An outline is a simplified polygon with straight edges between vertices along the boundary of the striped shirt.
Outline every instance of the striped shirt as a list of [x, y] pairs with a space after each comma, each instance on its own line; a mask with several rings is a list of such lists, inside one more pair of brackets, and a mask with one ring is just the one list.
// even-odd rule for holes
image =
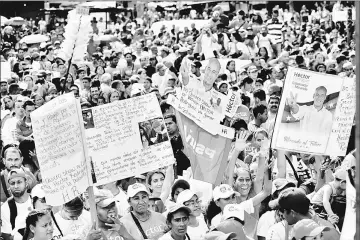
[[283, 38], [282, 34], [283, 22], [273, 23], [271, 19], [267, 24], [268, 31], [268, 35], [271, 40], [272, 44], [282, 43], [282, 38]]

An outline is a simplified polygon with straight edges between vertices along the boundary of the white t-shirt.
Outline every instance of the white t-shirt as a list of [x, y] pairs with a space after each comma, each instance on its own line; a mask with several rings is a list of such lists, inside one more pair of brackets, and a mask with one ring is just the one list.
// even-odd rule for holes
[[19, 144], [18, 140], [15, 137], [16, 129], [16, 125], [19, 120], [16, 116], [9, 118], [5, 121], [3, 128], [1, 130], [1, 137], [3, 141], [4, 146], [8, 144]]
[[[150, 211], [151, 212], [151, 216], [150, 217], [147, 221], [143, 222], [139, 221], [140, 224], [142, 228], [148, 239], [156, 240], [160, 238], [160, 237], [164, 235], [164, 229], [166, 225], [166, 218], [161, 214], [156, 212]], [[138, 240], [142, 240], [144, 239], [142, 235], [134, 221], [130, 213], [120, 219], [130, 235], [135, 239]]]
[[292, 227], [287, 224], [285, 220], [282, 221], [275, 224], [270, 227], [266, 236], [266, 240], [285, 240], [286, 230], [285, 232], [286, 226], [289, 230], [289, 235], [288, 239], [292, 239], [290, 236], [290, 234]]
[[[171, 231], [168, 232], [158, 239], [161, 240], [174, 240], [174, 238], [172, 238], [171, 233]], [[189, 236], [190, 238], [190, 239], [186, 236], [185, 239], [186, 240], [193, 240], [193, 238]], [[188, 228], [189, 230], [189, 227]]]
[[213, 42], [212, 39], [211, 34], [208, 38], [207, 34], [204, 34], [202, 37], [201, 41], [200, 45], [201, 44], [202, 53], [204, 54], [206, 60], [207, 59], [213, 58], [215, 57], [213, 51], [216, 50], [217, 50], [217, 36], [216, 34], [212, 34], [212, 35], [216, 40], [216, 42]]
[[33, 208], [32, 206], [32, 202], [30, 197], [29, 196], [27, 201], [23, 203], [19, 203], [15, 202], [17, 209], [17, 215], [15, 219], [15, 227], [13, 230], [12, 228], [10, 220], [10, 210], [9, 206], [7, 202], [4, 202], [1, 206], [1, 221], [2, 219], [1, 231], [4, 233], [10, 234], [14, 236], [14, 240], [21, 240], [22, 236], [18, 233], [18, 229], [21, 229], [26, 227], [26, 218], [30, 212]]
[[[252, 199], [250, 199], [245, 201], [244, 201], [240, 203], [241, 207], [239, 207], [243, 209], [249, 214], [255, 213], [254, 212], [254, 207]], [[211, 220], [211, 227], [215, 227], [219, 224], [224, 220], [223, 218], [223, 214], [222, 212], [218, 214]], [[243, 220], [245, 219], [240, 219]]]
[[257, 229], [257, 236], [259, 236], [266, 237], [270, 227], [276, 224], [276, 219], [275, 217], [276, 211], [268, 211], [261, 216], [258, 222]]
[[166, 88], [167, 88], [168, 81], [171, 77], [172, 79], [171, 75], [165, 73], [165, 75], [164, 76], [160, 76], [159, 73], [154, 73], [152, 77], [153, 86], [158, 86], [159, 92], [162, 96], [164, 93]]
[[209, 229], [208, 228], [204, 218], [203, 214], [202, 214], [196, 218], [199, 223], [200, 224], [196, 227], [194, 227], [188, 226], [187, 231], [188, 234], [191, 240], [200, 240], [204, 239], [205, 234], [207, 233]]
[[[84, 210], [83, 209], [82, 213], [77, 220], [67, 220], [62, 217], [59, 212], [55, 214], [55, 218], [59, 227], [61, 230], [64, 237], [68, 235], [74, 235], [78, 236], [79, 239], [85, 239], [92, 225], [91, 220], [91, 215], [88, 211]], [[60, 235], [59, 231], [55, 226], [53, 235], [55, 236]]]

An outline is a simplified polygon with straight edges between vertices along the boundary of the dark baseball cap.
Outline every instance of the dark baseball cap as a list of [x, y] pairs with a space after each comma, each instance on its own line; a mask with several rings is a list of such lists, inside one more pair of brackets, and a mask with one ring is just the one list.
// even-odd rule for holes
[[201, 68], [202, 66], [201, 62], [199, 61], [195, 61], [190, 65], [192, 65], [196, 68]]
[[273, 204], [274, 208], [281, 209], [285, 209], [292, 210], [296, 212], [304, 215], [308, 213], [309, 212], [310, 202], [309, 198], [307, 197], [303, 191], [297, 188], [293, 187], [292, 187], [282, 191], [277, 199], [273, 201], [274, 205]]

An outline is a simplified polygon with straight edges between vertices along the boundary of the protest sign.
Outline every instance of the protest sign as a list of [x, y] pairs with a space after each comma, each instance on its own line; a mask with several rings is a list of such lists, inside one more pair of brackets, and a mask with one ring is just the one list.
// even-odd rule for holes
[[346, 10], [338, 11], [333, 11], [332, 15], [332, 19], [335, 23], [341, 21], [347, 21], [348, 19], [348, 13], [347, 8]]
[[47, 205], [57, 206], [66, 203], [84, 192], [89, 185], [86, 159], [84, 154], [83, 137], [83, 130], [80, 119], [81, 119], [80, 105], [72, 93], [57, 97], [31, 113], [32, 124], [36, 150], [42, 176]]
[[[220, 67], [220, 74], [225, 73], [226, 68], [229, 61], [234, 61], [235, 63], [235, 71], [239, 72], [241, 70], [247, 67], [251, 64], [252, 64], [251, 60], [229, 59], [231, 58], [221, 58], [217, 60], [220, 62], [221, 69]], [[201, 61], [203, 67], [201, 69], [203, 72], [205, 69], [205, 68], [208, 64], [209, 60], [203, 60], [205, 61]]]
[[179, 30], [179, 31], [183, 31], [186, 26], [190, 31], [191, 29], [191, 24], [195, 24], [195, 28], [198, 29], [200, 29], [209, 23], [208, 22], [207, 20], [173, 20], [169, 21], [167, 20], [165, 21], [154, 22], [151, 26], [151, 29], [156, 35], [160, 33], [162, 28], [164, 28], [165, 31], [169, 32], [172, 28], [174, 26], [180, 29]]
[[174, 156], [158, 101], [154, 93], [142, 96], [115, 102], [83, 110], [83, 117], [86, 128], [85, 132], [87, 145], [93, 168], [93, 175], [94, 185], [99, 185], [137, 175], [170, 165], [174, 163]]
[[193, 121], [178, 111], [176, 111], [177, 124], [182, 137], [184, 148], [184, 152], [190, 160], [194, 179], [204, 181], [212, 184], [217, 185], [222, 181], [224, 172], [227, 165], [227, 160], [231, 145], [232, 139], [227, 138], [219, 135], [212, 135], [200, 127]]
[[11, 78], [11, 67], [9, 62], [1, 62], [1, 80], [5, 80]]
[[[220, 134], [232, 139], [234, 136], [234, 132], [219, 124], [225, 117], [225, 113], [226, 107], [229, 101], [229, 97], [213, 89], [213, 85], [220, 70], [220, 62], [214, 58], [208, 61], [208, 64], [205, 69], [205, 73], [200, 77], [201, 81], [193, 77], [194, 75], [185, 76], [183, 82], [184, 85], [180, 94], [176, 97], [172, 95], [169, 95], [167, 100], [168, 104], [172, 105], [175, 109], [179, 111], [192, 120], [198, 125], [213, 135]], [[189, 67], [188, 59], [184, 59], [180, 68], [181, 74], [188, 73]], [[231, 112], [233, 111], [232, 108], [235, 106], [231, 106]]]
[[234, 117], [237, 112], [239, 107], [241, 104], [241, 102], [240, 93], [235, 91], [229, 91], [228, 96], [227, 94], [227, 99], [225, 107], [225, 116], [232, 118]]
[[293, 68], [289, 67], [285, 82], [283, 94], [280, 104], [273, 135], [272, 147], [280, 149], [324, 155], [327, 154], [341, 156], [345, 155], [355, 111], [355, 93], [354, 80], [338, 77], [340, 76], [324, 74], [306, 70]]

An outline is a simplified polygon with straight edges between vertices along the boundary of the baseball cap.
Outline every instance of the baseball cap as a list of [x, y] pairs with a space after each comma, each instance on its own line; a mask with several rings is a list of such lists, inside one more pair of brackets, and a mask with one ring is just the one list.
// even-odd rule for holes
[[241, 204], [230, 204], [226, 205], [223, 211], [223, 214], [222, 219], [225, 220], [233, 217], [237, 218], [242, 221], [244, 221], [244, 209]]
[[253, 65], [248, 68], [248, 72], [252, 72], [257, 71], [257, 67]]
[[234, 194], [235, 194], [235, 192], [231, 186], [227, 184], [221, 184], [221, 185], [214, 188], [213, 193], [213, 197], [214, 201], [217, 201], [219, 199], [224, 199], [228, 198]]
[[272, 195], [273, 194], [277, 191], [281, 191], [286, 187], [295, 187], [295, 184], [292, 182], [291, 182], [284, 178], [278, 178], [273, 181]]
[[8, 182], [13, 179], [18, 177], [22, 177], [26, 180], [27, 179], [26, 176], [25, 171], [20, 168], [15, 169], [10, 170], [9, 174], [8, 172]]
[[187, 211], [190, 216], [191, 212], [190, 208], [187, 207], [182, 204], [180, 204], [176, 203], [176, 204], [171, 206], [169, 209], [168, 214], [171, 213], [177, 212], [179, 210], [183, 210]]
[[[297, 188], [292, 187], [282, 191], [279, 196], [278, 199], [271, 201], [272, 205], [272, 208], [290, 209], [298, 213], [304, 214], [308, 213], [310, 205], [310, 201], [307, 197], [303, 192], [303, 191]], [[269, 205], [270, 207], [270, 202]]]
[[31, 191], [31, 196], [32, 198], [36, 197], [41, 198], [45, 198], [45, 193], [43, 189], [43, 184], [38, 184], [36, 185], [35, 185]]
[[191, 63], [191, 65], [196, 67], [197, 68], [201, 68], [202, 66], [201, 62], [197, 61], [195, 61]]
[[56, 41], [55, 40], [54, 45], [59, 44], [60, 44], [60, 41]]
[[296, 240], [299, 240], [303, 238], [304, 237], [314, 237], [320, 234], [321, 234], [321, 232], [330, 230], [330, 228], [325, 226], [321, 226], [311, 219], [304, 219], [299, 221], [294, 225], [293, 229], [293, 233]]
[[148, 190], [145, 185], [138, 183], [137, 183], [130, 185], [128, 188], [127, 193], [127, 197], [130, 198], [134, 197], [137, 193], [141, 192], [145, 192], [149, 195], [150, 195]]
[[104, 208], [115, 202], [117, 202], [116, 201], [113, 196], [113, 195], [109, 190], [103, 189], [95, 189], [94, 192], [95, 197], [95, 201], [96, 205], [102, 208]]
[[194, 195], [197, 195], [199, 199], [201, 197], [200, 195], [199, 197], [200, 193], [196, 193], [189, 189], [185, 189], [187, 190], [182, 191], [178, 196], [176, 203], [179, 204], [184, 204], [184, 202], [186, 202], [190, 200]]
[[346, 170], [342, 169], [343, 168], [339, 168], [335, 171], [334, 176], [334, 178], [337, 178], [342, 180], [346, 180], [347, 173]]
[[219, 231], [211, 231], [205, 235], [205, 240], [224, 240], [233, 239], [237, 237], [237, 236], [234, 232], [228, 233], [227, 234]]

